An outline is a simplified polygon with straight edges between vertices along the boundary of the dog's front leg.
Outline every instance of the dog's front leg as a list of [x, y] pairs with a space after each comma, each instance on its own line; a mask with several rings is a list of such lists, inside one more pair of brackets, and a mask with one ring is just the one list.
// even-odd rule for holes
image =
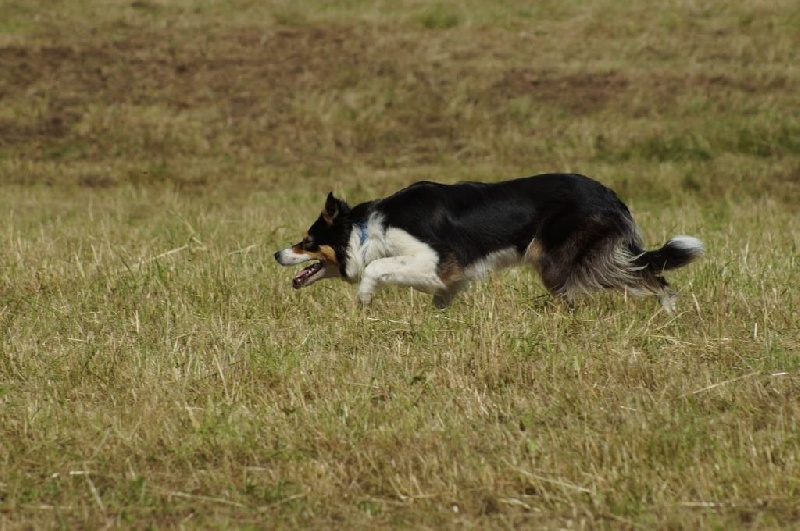
[[368, 306], [372, 299], [373, 294], [376, 290], [378, 286], [376, 280], [365, 275], [360, 282], [357, 295], [360, 305], [364, 307]]
[[369, 304], [375, 291], [382, 286], [389, 284], [408, 286], [427, 293], [433, 293], [446, 288], [437, 273], [437, 266], [438, 260], [433, 257], [423, 256], [397, 256], [374, 260], [365, 268], [358, 292], [358, 298], [360, 303], [365, 306]]

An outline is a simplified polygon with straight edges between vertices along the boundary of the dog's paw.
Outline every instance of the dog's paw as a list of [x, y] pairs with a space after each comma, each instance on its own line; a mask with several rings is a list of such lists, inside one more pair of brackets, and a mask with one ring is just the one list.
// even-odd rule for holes
[[357, 297], [361, 306], [366, 307], [370, 305], [376, 286], [376, 281], [368, 277], [364, 277], [360, 282]]
[[450, 305], [454, 297], [452, 293], [441, 291], [434, 294], [432, 301], [434, 306], [438, 310], [446, 310]]
[[662, 308], [667, 314], [673, 314], [676, 310], [676, 295], [671, 292], [666, 292], [668, 293], [663, 293], [658, 296], [659, 302]]
[[367, 307], [370, 305], [372, 298], [372, 293], [364, 291], [359, 291], [357, 295], [358, 300], [361, 307]]

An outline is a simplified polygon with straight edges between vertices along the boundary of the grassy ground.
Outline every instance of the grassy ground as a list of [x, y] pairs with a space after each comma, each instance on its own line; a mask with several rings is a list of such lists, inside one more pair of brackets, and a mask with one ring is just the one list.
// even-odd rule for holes
[[[505, 1], [501, 3], [392, 1], [0, 1], [0, 526], [277, 527], [788, 527], [800, 524], [800, 397], [798, 254], [800, 243], [800, 14], [794, 1], [662, 2]], [[631, 207], [652, 247], [681, 232], [706, 241], [706, 259], [669, 277], [681, 290], [677, 315], [661, 314], [655, 301], [602, 293], [584, 302], [574, 316], [550, 302], [530, 271], [509, 271], [473, 288], [445, 313], [433, 310], [429, 297], [402, 289], [382, 291], [369, 311], [356, 309], [354, 288], [334, 282], [294, 293], [288, 271], [275, 265], [271, 253], [302, 235], [331, 189], [355, 202], [388, 193], [415, 180], [490, 180], [558, 170], [584, 172], [612, 185]]]

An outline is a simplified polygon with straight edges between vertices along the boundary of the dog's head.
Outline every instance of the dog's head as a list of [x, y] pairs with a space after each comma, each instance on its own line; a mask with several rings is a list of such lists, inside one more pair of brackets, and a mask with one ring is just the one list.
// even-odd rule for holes
[[343, 276], [344, 266], [349, 235], [352, 228], [349, 219], [350, 210], [347, 204], [343, 201], [334, 197], [332, 191], [327, 197], [324, 208], [319, 217], [310, 227], [302, 241], [285, 249], [278, 251], [274, 254], [276, 260], [283, 266], [290, 266], [313, 260], [316, 262], [299, 271], [293, 278], [292, 285], [296, 289], [308, 286], [324, 278], [334, 278]]

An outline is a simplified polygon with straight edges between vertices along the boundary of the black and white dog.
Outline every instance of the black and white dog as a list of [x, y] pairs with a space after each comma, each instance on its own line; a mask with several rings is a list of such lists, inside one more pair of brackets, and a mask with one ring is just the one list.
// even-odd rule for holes
[[628, 209], [612, 190], [591, 179], [577, 174], [548, 174], [495, 183], [462, 183], [450, 185], [420, 181], [386, 198], [362, 203], [352, 207], [329, 193], [323, 211], [301, 242], [275, 253], [275, 259], [285, 267], [312, 260], [316, 261], [293, 276], [293, 288], [302, 288], [324, 278], [341, 278], [359, 284], [358, 300], [368, 305], [377, 289], [388, 284], [407, 286], [432, 294], [435, 307], [446, 308], [456, 294], [471, 281], [483, 278], [493, 270], [525, 262], [539, 272], [544, 285], [552, 294], [572, 304], [576, 295], [603, 288], [619, 288], [638, 295], [655, 294], [667, 312], [675, 309], [675, 293], [663, 277], [663, 271], [682, 267], [703, 254], [702, 241], [688, 236], [675, 236], [659, 249], [645, 252], [638, 230]]

